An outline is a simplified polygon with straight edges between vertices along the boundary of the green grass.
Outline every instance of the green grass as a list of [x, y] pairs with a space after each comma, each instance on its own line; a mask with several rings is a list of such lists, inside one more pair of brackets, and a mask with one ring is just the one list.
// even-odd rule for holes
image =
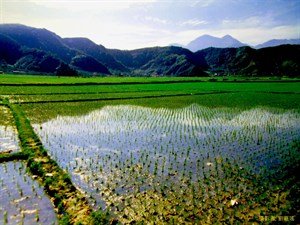
[[[211, 78], [120, 78], [116, 77], [94, 78], [75, 78], [39, 76], [1, 75], [0, 80], [0, 104], [2, 99], [7, 98], [12, 102], [17, 103], [21, 103], [23, 108], [33, 121], [44, 121], [59, 115], [81, 115], [105, 105], [120, 104], [129, 104], [140, 105], [150, 107], [161, 107], [174, 108], [183, 107], [195, 103], [210, 107], [235, 107], [247, 109], [258, 106], [300, 110], [300, 82], [265, 82], [270, 80], [266, 78], [252, 81], [246, 81], [245, 78], [236, 78], [232, 77], [226, 78], [226, 82], [222, 82], [223, 78], [218, 78], [218, 82], [206, 82]], [[242, 82], [231, 82], [235, 79]], [[13, 84], [27, 84], [22, 86]]]
[[120, 77], [116, 77], [112, 76], [106, 77], [63, 77], [51, 76], [29, 75], [22, 75], [4, 74], [0, 74], [0, 84], [62, 84], [72, 84], [95, 83], [101, 84], [114, 83], [150, 83], [157, 82], [196, 81], [207, 81], [211, 80], [224, 81], [230, 81], [228, 82], [237, 81], [260, 81], [264, 82], [275, 81], [294, 81], [298, 79], [287, 78], [267, 77], [244, 77], [240, 76], [228, 77], [216, 77], [212, 78], [208, 77]]
[[[0, 75], [0, 105], [4, 98], [8, 98], [12, 102], [17, 103], [21, 103], [23, 108], [33, 121], [44, 121], [59, 115], [81, 115], [87, 113], [91, 110], [99, 108], [104, 105], [121, 104], [131, 104], [152, 107], [162, 107], [173, 108], [184, 107], [190, 104], [196, 103], [210, 107], [236, 107], [246, 109], [258, 106], [300, 110], [300, 82], [279, 82], [281, 81], [272, 82], [267, 78], [263, 78], [247, 81], [241, 77], [234, 77], [218, 78], [218, 82], [207, 82], [210, 78], [126, 78], [113, 77], [95, 78], [76, 78], [41, 76]], [[244, 82], [229, 82], [236, 80]], [[16, 84], [27, 84], [22, 86]]]
[[[203, 82], [200, 80], [192, 80], [185, 78], [180, 79], [178, 78], [170, 78], [166, 79], [160, 78], [148, 78], [149, 82], [139, 83], [140, 79], [147, 79], [145, 78], [130, 78], [131, 82], [138, 82], [133, 84], [129, 82], [129, 80], [125, 78], [114, 78], [115, 83], [112, 84], [112, 78], [93, 78], [98, 80], [98, 82], [92, 84], [84, 83], [79, 83], [72, 85], [70, 85], [75, 78], [62, 78], [65, 80], [70, 82], [60, 82], [59, 78], [55, 78], [53, 83], [42, 83], [45, 84], [49, 84], [49, 86], [35, 83], [35, 79], [31, 79], [31, 77], [25, 77], [23, 81], [27, 80], [27, 84], [32, 86], [12, 86], [13, 82], [9, 85], [1, 84], [1, 77], [0, 80], [0, 94], [4, 95], [15, 94], [36, 94], [71, 93], [94, 93], [113, 92], [146, 91], [175, 91], [179, 90], [202, 91], [256, 91], [279, 92], [295, 92], [300, 93], [299, 89], [300, 83], [296, 82], [221, 82]], [[79, 79], [89, 80], [87, 78], [76, 78]], [[50, 86], [51, 84], [60, 85], [58, 86]], [[172, 81], [176, 81], [176, 83], [172, 83]], [[159, 82], [157, 83], [150, 83], [152, 82]]]
[[0, 84], [63, 84], [98, 83], [125, 83], [138, 82], [142, 83], [157, 82], [181, 81], [194, 81], [203, 80], [203, 78], [177, 77], [163, 77], [159, 78], [151, 77], [121, 77], [123, 78], [117, 77], [79, 77], [64, 77], [50, 76], [28, 75], [20, 75], [2, 74], [0, 77]]
[[142, 98], [134, 99], [90, 101], [84, 102], [58, 102], [22, 104], [22, 107], [33, 123], [40, 123], [56, 117], [58, 115], [63, 115], [74, 116], [83, 115], [89, 112], [100, 108], [106, 105], [117, 105], [122, 104], [137, 105], [157, 108], [161, 107], [170, 108], [181, 108], [195, 103], [209, 107], [232, 107], [246, 109], [257, 107], [277, 108], [298, 110], [300, 113], [300, 106], [299, 95], [275, 94], [262, 93], [258, 95], [257, 93], [229, 93], [225, 94], [190, 95], [186, 96]]
[[[35, 77], [25, 76], [23, 82], [27, 79], [27, 84], [33, 84], [30, 86], [14, 86], [0, 85], [0, 96], [6, 97], [15, 102], [31, 102], [64, 101], [87, 100], [96, 100], [115, 99], [122, 98], [126, 99], [131, 98], [137, 98], [153, 96], [188, 95], [193, 95], [216, 92], [235, 92], [243, 96], [257, 94], [258, 98], [268, 93], [276, 98], [282, 98], [281, 94], [286, 94], [286, 99], [295, 98], [300, 94], [300, 82], [212, 82], [197, 82], [199, 81], [187, 82], [188, 78], [181, 78], [183, 82], [171, 83], [175, 80], [179, 82], [180, 78], [127, 78], [90, 78], [95, 80], [97, 79], [102, 82], [107, 81], [116, 81], [115, 85], [109, 82], [106, 84], [84, 84], [68, 85], [62, 84], [58, 86], [37, 85]], [[126, 83], [126, 81], [138, 81], [143, 79], [148, 79], [154, 81], [164, 81], [167, 83], [149, 83], [139, 84]], [[72, 82], [75, 78], [63, 78], [64, 81]], [[252, 101], [256, 102], [256, 98], [241, 105], [252, 104]], [[51, 78], [59, 85], [60, 78]], [[248, 101], [250, 98], [243, 98]], [[46, 80], [51, 79], [47, 76]], [[276, 107], [278, 105], [275, 100]], [[85, 79], [83, 78], [76, 78], [77, 79]]]
[[12, 126], [14, 125], [14, 121], [12, 115], [10, 111], [7, 107], [3, 106], [0, 105], [0, 127], [1, 125], [8, 126]]

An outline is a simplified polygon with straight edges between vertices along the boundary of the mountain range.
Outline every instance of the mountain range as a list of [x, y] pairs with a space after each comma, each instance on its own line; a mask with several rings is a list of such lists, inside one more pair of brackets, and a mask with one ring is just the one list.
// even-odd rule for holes
[[270, 40], [261, 44], [255, 46], [256, 49], [262, 48], [271, 47], [287, 44], [296, 45], [300, 45], [300, 39], [273, 39], [271, 40]]
[[242, 43], [236, 39], [229, 35], [227, 35], [221, 38], [216, 37], [209, 35], [204, 35], [199, 37], [187, 44], [187, 46], [185, 47], [194, 52], [207, 48], [211, 47], [220, 48], [236, 48], [244, 46], [247, 46], [247, 44]]
[[[0, 70], [7, 72], [18, 71], [29, 73], [67, 75], [73, 76], [79, 74], [88, 76], [93, 75], [145, 76], [206, 76], [214, 74], [221, 75], [230, 75], [235, 74], [249, 76], [268, 76], [272, 75], [280, 76], [285, 75], [293, 77], [299, 76], [300, 54], [300, 46], [297, 41], [292, 45], [282, 45], [274, 47], [261, 48], [257, 49], [250, 47], [227, 35], [221, 38], [217, 38], [207, 35], [200, 37], [188, 44], [186, 48], [177, 46], [153, 47], [131, 50], [108, 49], [101, 45], [99, 45], [86, 38], [62, 38], [56, 34], [46, 29], [39, 29], [18, 24], [0, 24]], [[266, 44], [274, 45], [275, 41]], [[276, 40], [280, 44], [284, 43]]]
[[[207, 48], [211, 47], [220, 48], [236, 48], [250, 45], [243, 43], [229, 35], [225, 35], [224, 37], [220, 38], [209, 35], [203, 35], [188, 43], [186, 46], [180, 45], [177, 46], [185, 47], [190, 50], [194, 52]], [[271, 47], [288, 44], [295, 45], [299, 45], [300, 43], [300, 39], [273, 39], [258, 45], [251, 47], [257, 49]]]

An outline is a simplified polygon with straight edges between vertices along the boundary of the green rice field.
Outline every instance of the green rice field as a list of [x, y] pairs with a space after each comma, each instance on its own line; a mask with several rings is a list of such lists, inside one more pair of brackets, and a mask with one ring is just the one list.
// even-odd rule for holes
[[[0, 75], [0, 171], [1, 198], [0, 203], [0, 224], [196, 224], [300, 224], [299, 172], [300, 156], [300, 80], [277, 80], [269, 78], [246, 79], [241, 77], [211, 78], [120, 78], [116, 77], [94, 78], [72, 78], [36, 76]], [[12, 182], [8, 177], [13, 176]]]

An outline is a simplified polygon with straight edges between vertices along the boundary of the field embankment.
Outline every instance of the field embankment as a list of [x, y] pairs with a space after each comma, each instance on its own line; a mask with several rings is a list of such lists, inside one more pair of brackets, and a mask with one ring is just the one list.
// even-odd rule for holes
[[32, 128], [30, 122], [25, 115], [20, 107], [16, 104], [12, 104], [7, 100], [5, 99], [3, 104], [11, 110], [15, 121], [16, 127], [18, 131], [21, 149], [21, 152], [10, 154], [2, 153], [0, 156], [0, 162], [16, 160], [26, 160], [28, 169], [35, 179], [37, 179], [44, 188], [46, 192], [49, 196], [55, 208], [61, 223], [65, 223], [69, 222], [72, 224], [76, 224], [80, 222], [82, 224], [91, 224], [90, 214], [92, 210], [82, 194], [72, 183], [68, 174], [58, 166], [56, 162], [48, 155], [46, 150]]

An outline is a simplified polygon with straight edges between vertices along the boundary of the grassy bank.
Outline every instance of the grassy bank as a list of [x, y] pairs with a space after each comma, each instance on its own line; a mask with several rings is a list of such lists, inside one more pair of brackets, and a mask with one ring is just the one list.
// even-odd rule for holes
[[[212, 107], [234, 107], [246, 109], [258, 106], [300, 110], [300, 91], [299, 93], [300, 82], [285, 82], [267, 79], [247, 80], [244, 78], [221, 78], [217, 79], [213, 78], [120, 78], [116, 77], [96, 78], [66, 78], [35, 76], [18, 76], [4, 75], [0, 77], [0, 96], [9, 98], [10, 102], [20, 103], [28, 116], [35, 121], [44, 121], [57, 115], [80, 115], [108, 104], [112, 105], [119, 104], [132, 104], [150, 107], [159, 107], [174, 108], [183, 107], [195, 103], [205, 106]], [[19, 86], [13, 84], [26, 84], [29, 86]], [[48, 86], [44, 84], [56, 84]], [[10, 85], [5, 85], [7, 84], [9, 79]]]
[[33, 130], [30, 123], [18, 105], [11, 104], [6, 100], [5, 105], [10, 108], [14, 117], [19, 136], [20, 143], [22, 151], [21, 153], [16, 153], [9, 155], [2, 154], [0, 159], [2, 161], [26, 159], [29, 170], [33, 177], [41, 183], [48, 195], [49, 195], [57, 213], [61, 224], [91, 224], [91, 220], [90, 215], [92, 210], [82, 194], [76, 189], [72, 183], [68, 173], [61, 169], [54, 160], [51, 159], [44, 148], [41, 142]]
[[170, 83], [183, 82], [196, 82], [216, 81], [233, 82], [247, 82], [251, 81], [260, 82], [288, 82], [299, 81], [299, 79], [293, 78], [264, 77], [249, 77], [237, 76], [215, 77], [153, 77], [118, 77], [114, 76], [102, 77], [64, 77], [50, 76], [28, 75], [1, 74], [0, 79], [0, 84], [11, 84], [15, 85], [18, 84], [22, 85], [22, 84], [26, 85], [30, 84], [34, 85], [45, 84], [53, 85], [58, 84], [88, 84], [102, 84], [133, 83], [165, 83], [172, 82]]

